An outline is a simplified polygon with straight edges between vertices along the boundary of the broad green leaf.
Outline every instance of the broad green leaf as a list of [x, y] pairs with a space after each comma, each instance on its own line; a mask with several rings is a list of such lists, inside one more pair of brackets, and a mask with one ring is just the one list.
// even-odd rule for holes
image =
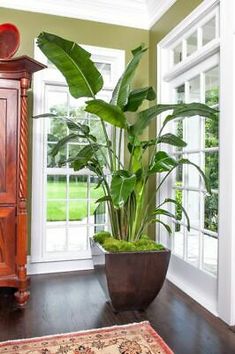
[[148, 100], [151, 101], [155, 99], [156, 98], [156, 94], [152, 87], [145, 87], [147, 88], [138, 89], [131, 91], [128, 98], [128, 101], [123, 110], [125, 111], [136, 112], [138, 109], [142, 104], [144, 100]]
[[157, 104], [147, 109], [142, 111], [137, 114], [137, 120], [130, 128], [130, 133], [133, 135], [141, 135], [146, 127], [150, 124], [151, 120], [155, 118], [160, 114], [164, 112], [169, 110], [173, 110], [176, 106], [175, 104], [165, 105], [167, 104]]
[[135, 74], [135, 72], [144, 53], [147, 49], [142, 45], [132, 51], [133, 57], [127, 66], [124, 72], [120, 78], [115, 88], [114, 89], [111, 101], [111, 104], [117, 105], [122, 109], [124, 108], [128, 101], [128, 97], [130, 92], [130, 88], [131, 82]]
[[187, 159], [183, 159], [185, 158], [178, 160], [178, 165], [183, 164], [188, 164], [193, 166], [197, 169], [204, 181], [207, 192], [211, 194], [211, 188], [209, 180], [199, 166]]
[[94, 203], [99, 203], [107, 201], [111, 201], [112, 200], [110, 196], [104, 196], [102, 197], [95, 201], [97, 202]]
[[155, 155], [154, 160], [152, 164], [149, 169], [149, 174], [165, 172], [167, 172], [171, 170], [175, 167], [178, 166], [178, 162], [166, 153], [167, 152], [162, 151], [158, 151]]
[[51, 113], [45, 113], [33, 116], [34, 119], [45, 118], [52, 118], [50, 117], [54, 118], [58, 116], [57, 115], [53, 113], [49, 112]]
[[119, 170], [112, 176], [111, 187], [111, 195], [113, 203], [116, 208], [119, 208], [123, 206], [132, 192], [135, 186], [136, 180], [136, 176], [125, 170]]
[[169, 234], [170, 236], [172, 234], [172, 230], [170, 226], [163, 222], [159, 219], [153, 219], [152, 218], [151, 223], [156, 222], [154, 223], [159, 223], [164, 226], [167, 231]]
[[86, 101], [87, 105], [85, 109], [85, 111], [96, 115], [99, 117], [103, 120], [117, 127], [122, 128], [126, 128], [127, 126], [126, 118], [124, 114], [121, 109], [117, 106], [108, 103], [102, 100], [98, 99], [96, 100]]
[[219, 112], [218, 111], [204, 104], [200, 103], [190, 103], [188, 104], [178, 104], [174, 109], [172, 114], [166, 117], [166, 118], [163, 123], [163, 127], [169, 122], [179, 117], [191, 117], [198, 116], [205, 117], [213, 119], [215, 119], [215, 115]]
[[187, 228], [189, 232], [190, 230], [190, 220], [188, 215], [185, 209], [182, 205], [182, 204], [175, 200], [170, 198], [166, 198], [168, 199], [165, 199], [163, 203], [160, 205], [163, 205], [167, 203], [172, 203], [176, 205], [177, 207], [181, 209], [184, 214], [186, 218], [187, 224]]
[[53, 156], [57, 155], [57, 154], [61, 148], [69, 142], [73, 141], [77, 141], [80, 136], [79, 134], [72, 133], [68, 135], [58, 141], [56, 145], [52, 149], [50, 154]]
[[176, 216], [167, 210], [160, 208], [158, 208], [154, 210], [152, 214], [153, 215], [160, 215], [169, 216], [167, 217], [174, 218], [175, 220]]
[[103, 79], [101, 75], [90, 58], [91, 54], [74, 42], [62, 38], [50, 33], [42, 32], [37, 39], [37, 44], [41, 50], [46, 56], [60, 71], [64, 76], [68, 84], [71, 95], [76, 98], [83, 97], [94, 97], [96, 93], [102, 89], [103, 83]]
[[157, 138], [156, 141], [157, 144], [162, 143], [172, 145], [172, 146], [183, 147], [187, 146], [187, 143], [177, 136], [173, 134], [169, 133], [167, 133]]
[[99, 145], [95, 144], [90, 144], [81, 149], [78, 153], [73, 159], [73, 167], [75, 171], [79, 171], [80, 170], [88, 165], [88, 163], [99, 149]]

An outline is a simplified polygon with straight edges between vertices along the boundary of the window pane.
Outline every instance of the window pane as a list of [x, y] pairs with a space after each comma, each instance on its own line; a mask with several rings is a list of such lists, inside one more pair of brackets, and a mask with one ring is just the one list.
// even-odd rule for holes
[[47, 140], [51, 142], [56, 142], [67, 135], [67, 128], [63, 121], [61, 119], [57, 118], [48, 118], [48, 138]]
[[82, 199], [80, 200], [72, 201], [71, 199], [69, 202], [69, 220], [72, 221], [80, 221], [82, 224], [87, 223], [87, 218], [88, 214], [87, 209], [87, 201], [86, 199]]
[[218, 189], [218, 181], [219, 175], [218, 177], [219, 171], [219, 165], [218, 167], [219, 161], [219, 157], [218, 152], [206, 152], [205, 155], [205, 173], [210, 182], [212, 190], [213, 189]]
[[198, 74], [198, 76], [194, 78], [189, 81], [189, 103], [192, 102], [200, 102], [200, 77]]
[[52, 228], [47, 228], [46, 241], [46, 251], [48, 252], [65, 251], [66, 247], [66, 229], [62, 227], [56, 227], [56, 226]]
[[203, 26], [202, 29], [203, 45], [205, 45], [215, 38], [216, 36], [216, 24], [215, 17], [214, 17]]
[[190, 224], [195, 227], [199, 228], [200, 226], [200, 193], [198, 192], [192, 191], [188, 191], [187, 194], [187, 205], [185, 206], [190, 220]]
[[47, 92], [47, 102], [49, 111], [58, 115], [59, 116], [67, 116], [68, 114], [68, 93], [57, 90], [51, 90]]
[[205, 234], [204, 233], [203, 240], [203, 269], [215, 275], [217, 274], [217, 270], [218, 246], [218, 239]]
[[204, 214], [205, 212], [204, 228], [214, 232], [217, 232], [218, 230], [218, 194], [214, 193], [210, 196], [206, 196], [205, 199]]
[[65, 221], [66, 219], [66, 201], [57, 201], [59, 200], [51, 201], [49, 200], [47, 203], [47, 221]]
[[106, 85], [110, 85], [111, 83], [111, 65], [110, 63], [106, 63], [96, 62], [95, 64], [97, 68], [102, 75], [104, 80], [104, 84]]
[[194, 53], [197, 49], [197, 31], [195, 31], [189, 38], [188, 36], [187, 43], [187, 56], [189, 56]]
[[174, 64], [177, 64], [182, 61], [182, 43], [180, 43], [180, 44], [176, 46], [173, 50], [174, 62]]
[[184, 103], [185, 101], [185, 86], [184, 84], [176, 88], [176, 103]]
[[55, 143], [48, 143], [47, 148], [47, 167], [51, 167], [50, 168], [54, 167], [58, 167], [60, 162], [62, 162], [66, 160], [67, 153], [67, 149], [66, 147], [62, 147], [58, 153], [54, 156], [51, 155], [52, 151], [55, 146]]
[[65, 199], [66, 197], [66, 191], [67, 187], [66, 180], [66, 176], [60, 175], [48, 175], [47, 178], [47, 199]]
[[[176, 205], [175, 208], [175, 212], [177, 220], [182, 220], [182, 208], [179, 206], [182, 206], [183, 191], [179, 189], [176, 189], [175, 192], [175, 199], [179, 205]], [[179, 231], [180, 229], [180, 224], [176, 224], [176, 231]]]
[[181, 226], [180, 230], [176, 232], [175, 231], [174, 238], [174, 253], [182, 258], [183, 258], [184, 252], [184, 227]]
[[198, 265], [199, 261], [199, 244], [200, 232], [192, 229], [189, 231], [187, 231], [187, 260], [191, 263], [195, 265]]
[[[186, 149], [189, 150], [197, 150], [200, 148], [201, 142], [201, 119], [198, 115], [197, 117], [192, 117], [188, 119], [185, 119], [184, 124], [185, 124], [186, 132], [186, 139], [187, 145]], [[200, 76], [197, 76], [197, 77], [189, 81], [189, 103], [192, 102], [200, 102]]]
[[70, 226], [68, 230], [68, 250], [71, 251], [79, 251], [86, 250], [87, 248], [87, 227], [86, 225], [82, 225], [78, 227], [74, 227]]
[[[210, 106], [216, 108], [218, 108], [219, 100], [219, 70], [218, 66], [210, 70], [205, 73], [205, 103]], [[214, 147], [219, 145], [219, 116], [217, 115], [216, 119], [206, 119], [205, 124], [205, 146], [208, 147]]]
[[87, 184], [88, 180], [88, 176], [84, 175], [71, 175], [69, 178], [69, 198], [72, 199], [87, 199], [88, 197], [88, 186]]
[[[190, 165], [183, 166], [186, 170], [187, 171], [185, 179], [187, 186], [195, 188], [199, 188], [200, 186], [200, 176], [198, 171], [195, 167]], [[198, 153], [191, 153], [193, 154], [188, 154], [188, 159], [193, 163], [199, 166], [200, 166], [200, 154]]]

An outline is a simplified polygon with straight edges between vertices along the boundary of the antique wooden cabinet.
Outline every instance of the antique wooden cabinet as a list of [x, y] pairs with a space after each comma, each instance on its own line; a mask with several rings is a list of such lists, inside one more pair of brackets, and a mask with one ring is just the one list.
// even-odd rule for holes
[[7, 60], [0, 60], [0, 286], [7, 287], [13, 287], [18, 289], [15, 294], [16, 300], [20, 305], [24, 305], [27, 301], [29, 296], [26, 266], [27, 256], [27, 173], [28, 147], [28, 125], [27, 92], [31, 83], [32, 74], [44, 68], [45, 66], [26, 56], [16, 58]]

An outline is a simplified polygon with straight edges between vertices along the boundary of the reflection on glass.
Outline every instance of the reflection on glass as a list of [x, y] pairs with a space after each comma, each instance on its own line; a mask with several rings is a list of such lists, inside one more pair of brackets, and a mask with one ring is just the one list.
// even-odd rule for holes
[[80, 225], [76, 227], [69, 227], [68, 232], [68, 250], [71, 251], [82, 251], [87, 249], [87, 226], [85, 225]]
[[88, 176], [84, 175], [71, 175], [69, 178], [69, 199], [87, 199], [88, 197], [88, 186], [87, 184], [88, 180]]
[[209, 21], [202, 27], [202, 31], [203, 45], [205, 45], [207, 44], [216, 37], [216, 22], [215, 17]]
[[51, 227], [47, 228], [46, 237], [46, 251], [48, 252], [52, 252], [65, 251], [66, 249], [66, 231], [65, 227], [58, 226], [57, 228], [56, 226], [52, 228]]
[[218, 165], [219, 161], [219, 157], [218, 152], [206, 152], [205, 155], [205, 173], [210, 182], [211, 188], [214, 189], [218, 189], [219, 167]]
[[59, 200], [52, 201], [48, 200], [47, 203], [47, 221], [65, 221], [66, 219], [66, 201], [57, 201]]
[[180, 44], [176, 46], [173, 50], [174, 64], [177, 64], [181, 62], [182, 60], [182, 43], [180, 43]]
[[218, 239], [206, 234], [204, 234], [203, 237], [203, 269], [215, 275], [217, 274], [217, 268], [218, 248]]
[[190, 224], [198, 228], [200, 227], [200, 193], [196, 191], [188, 191], [187, 194], [187, 212], [190, 220]]
[[79, 200], [75, 200], [77, 201], [70, 200], [69, 203], [69, 220], [72, 221], [79, 221], [84, 224], [85, 223], [87, 223], [87, 218], [88, 214], [87, 207], [87, 201], [86, 199], [83, 199]]
[[184, 84], [176, 88], [176, 103], [184, 103], [185, 101], [185, 86]]
[[[181, 209], [180, 205], [182, 206], [183, 195], [183, 191], [179, 189], [176, 189], [175, 192], [175, 200], [177, 201], [178, 205], [175, 206], [175, 211], [176, 219], [180, 221], [182, 220], [182, 207]], [[181, 224], [177, 223], [175, 225], [175, 231], [179, 232], [180, 231], [182, 227]]]
[[106, 85], [110, 85], [111, 83], [111, 65], [110, 63], [106, 63], [96, 62], [95, 64], [97, 68], [102, 75], [104, 80], [104, 84]]
[[200, 77], [199, 75], [189, 81], [189, 103], [192, 102], [200, 102]]
[[[219, 100], [219, 70], [218, 66], [210, 70], [205, 73], [205, 103], [210, 106], [216, 108], [218, 108]], [[215, 147], [219, 145], [219, 114], [217, 114], [215, 119], [211, 119], [207, 118], [205, 121], [205, 147]]]
[[187, 38], [187, 56], [189, 56], [194, 53], [197, 49], [197, 31], [194, 32], [194, 33], [190, 35], [191, 36]]
[[[198, 188], [200, 187], [200, 176], [198, 171], [195, 167], [191, 165], [187, 165], [186, 169], [187, 173], [186, 174], [186, 178], [187, 184], [189, 187]], [[188, 159], [193, 163], [199, 166], [200, 166], [200, 154], [198, 153], [191, 153], [193, 154], [188, 154]]]
[[47, 178], [47, 199], [65, 199], [66, 197], [66, 190], [67, 186], [66, 181], [66, 176], [60, 175], [48, 175]]
[[195, 266], [198, 265], [199, 261], [199, 242], [200, 232], [192, 229], [191, 230], [187, 232], [187, 258], [188, 262], [189, 262], [195, 265]]
[[218, 194], [213, 192], [211, 196], [207, 196], [205, 197], [205, 201], [204, 214], [205, 212], [204, 221], [204, 228], [214, 232], [217, 232], [218, 230]]

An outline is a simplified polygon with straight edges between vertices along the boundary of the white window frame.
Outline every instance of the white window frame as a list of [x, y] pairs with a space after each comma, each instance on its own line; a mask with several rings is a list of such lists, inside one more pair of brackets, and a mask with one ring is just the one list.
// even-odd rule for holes
[[[199, 46], [198, 50], [186, 58], [186, 39], [190, 34], [194, 33], [196, 29], [209, 21], [215, 15], [218, 28], [219, 0], [208, 0], [199, 5], [192, 13], [175, 28], [158, 44], [158, 66], [157, 70], [158, 76], [158, 103], [168, 103], [172, 102], [172, 87], [180, 86], [182, 79], [186, 80], [198, 76], [198, 72], [197, 67], [205, 65], [209, 67], [218, 64], [219, 58], [220, 41], [217, 31], [216, 38], [204, 46], [201, 45], [201, 31], [198, 29]], [[167, 275], [170, 280], [195, 299], [214, 314], [218, 314], [217, 299], [217, 279], [211, 275], [188, 263], [174, 254], [172, 254], [169, 270]], [[172, 66], [172, 56], [173, 48], [183, 40], [183, 60], [179, 63]], [[161, 235], [160, 238], [161, 242], [171, 248], [172, 244], [172, 240], [165, 231], [158, 227], [157, 231], [157, 235]], [[172, 185], [171, 179], [169, 179], [163, 188], [160, 198], [164, 201], [164, 197], [171, 195]], [[160, 128], [165, 115], [162, 115], [158, 128]], [[198, 284], [203, 285], [198, 289]]]
[[[62, 265], [66, 271], [74, 268], [79, 269], [81, 263], [81, 269], [88, 269], [92, 268], [91, 257], [90, 250], [77, 252], [70, 252], [68, 261], [68, 253], [58, 252], [58, 254], [51, 254], [48, 258], [48, 254], [45, 250], [46, 215], [45, 205], [45, 173], [43, 172], [45, 168], [44, 163], [45, 159], [44, 154], [44, 146], [45, 142], [44, 131], [44, 123], [43, 119], [33, 120], [33, 153], [32, 170], [32, 211], [31, 234], [31, 247], [30, 268], [37, 273], [55, 271], [57, 269], [61, 271]], [[101, 62], [110, 63], [112, 66], [110, 86], [106, 85], [105, 89], [111, 91], [122, 73], [125, 65], [125, 51], [108, 48], [81, 45], [92, 54], [92, 59], [96, 62]], [[43, 114], [45, 97], [44, 89], [47, 85], [66, 86], [66, 83], [63, 77], [59, 72], [55, 73], [51, 76], [51, 70], [47, 69], [35, 74], [33, 86], [34, 92], [34, 110], [33, 115]], [[47, 64], [47, 59], [40, 50], [35, 43], [35, 51], [34, 55], [35, 59], [43, 63]], [[53, 174], [62, 172], [54, 170]], [[41, 264], [41, 266], [31, 266], [34, 264]], [[50, 264], [48, 267], [44, 264]]]
[[[207, 14], [217, 6], [220, 5], [220, 19], [219, 23], [220, 31], [220, 41], [206, 45], [202, 51], [199, 60], [204, 60], [208, 55], [208, 51], [217, 53], [220, 45], [220, 118], [219, 135], [220, 141], [219, 174], [220, 184], [219, 207], [219, 237], [218, 278], [216, 283], [206, 283], [206, 280], [201, 273], [201, 281], [205, 281], [205, 287], [200, 289], [194, 287], [192, 283], [197, 283], [199, 275], [193, 272], [194, 268], [193, 266], [190, 272], [185, 272], [184, 264], [172, 257], [171, 269], [176, 265], [180, 267], [180, 273], [174, 277], [171, 271], [168, 274], [168, 278], [196, 300], [231, 326], [235, 326], [235, 305], [234, 301], [235, 295], [235, 184], [235, 99], [235, 24], [234, 20], [235, 14], [235, 2], [228, 0], [204, 0], [201, 4], [158, 45], [158, 55], [158, 100], [164, 103], [168, 103], [170, 98], [167, 88], [167, 78], [170, 82], [172, 76], [175, 77], [187, 68], [183, 68], [180, 63], [178, 67], [168, 73], [163, 81], [163, 74], [165, 66], [166, 54], [166, 46], [167, 42], [173, 41], [176, 36], [180, 37], [184, 29], [186, 30], [192, 25], [198, 21], [203, 14]], [[189, 65], [186, 61], [184, 65]], [[170, 242], [166, 238], [165, 242]]]

